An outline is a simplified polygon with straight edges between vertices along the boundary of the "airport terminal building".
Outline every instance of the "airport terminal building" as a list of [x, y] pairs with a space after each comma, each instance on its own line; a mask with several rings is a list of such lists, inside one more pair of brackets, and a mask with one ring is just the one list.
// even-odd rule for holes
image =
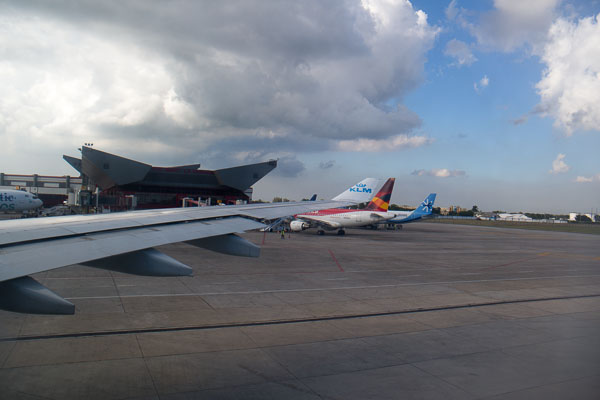
[[78, 178], [35, 175], [14, 175], [2, 174], [0, 186], [19, 187], [38, 194], [46, 207], [66, 202], [86, 206], [96, 206], [104, 210], [117, 211], [132, 209], [144, 209], [181, 207], [185, 201], [192, 204], [238, 204], [250, 201], [252, 196], [252, 186], [277, 166], [277, 160], [216, 170], [201, 170], [199, 164], [165, 167], [158, 167], [88, 147], [84, 145], [81, 149], [81, 158], [64, 155], [63, 158], [81, 174]]

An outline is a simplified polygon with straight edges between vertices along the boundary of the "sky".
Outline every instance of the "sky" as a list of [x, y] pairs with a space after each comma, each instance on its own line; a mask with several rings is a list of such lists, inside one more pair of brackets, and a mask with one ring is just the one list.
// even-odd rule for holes
[[95, 148], [159, 166], [199, 163], [208, 170], [279, 158], [279, 167], [254, 186], [254, 197], [269, 200], [276, 196], [299, 199], [317, 192], [320, 198], [330, 198], [367, 176], [396, 179], [392, 203], [416, 205], [431, 192], [438, 192], [436, 205], [510, 211], [563, 213], [596, 211], [600, 203], [600, 0], [442, 0], [248, 1], [190, 1], [0, 0], [0, 139], [3, 147], [0, 172], [49, 175], [78, 174], [62, 159], [63, 154], [77, 156], [80, 145], [91, 142]]

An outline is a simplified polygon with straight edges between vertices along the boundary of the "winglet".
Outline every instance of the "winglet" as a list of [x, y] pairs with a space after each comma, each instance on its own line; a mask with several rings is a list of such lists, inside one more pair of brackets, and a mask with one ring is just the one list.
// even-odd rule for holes
[[342, 193], [332, 199], [332, 200], [337, 201], [341, 201], [353, 203], [360, 203], [368, 201], [373, 197], [374, 191], [376, 187], [379, 182], [379, 179], [373, 178], [367, 178], [354, 185]]

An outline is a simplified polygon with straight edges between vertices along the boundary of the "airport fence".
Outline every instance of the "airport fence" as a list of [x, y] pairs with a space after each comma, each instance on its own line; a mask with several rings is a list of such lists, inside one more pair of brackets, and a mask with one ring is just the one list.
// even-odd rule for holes
[[476, 217], [466, 216], [455, 216], [439, 215], [435, 215], [434, 218], [437, 219], [441, 219], [460, 220], [474, 220], [478, 219]]
[[547, 219], [537, 219], [525, 220], [518, 218], [505, 218], [501, 219], [485, 218], [481, 218], [465, 216], [451, 216], [437, 215], [433, 218], [444, 220], [481, 220], [495, 222], [495, 221], [500, 222], [532, 223], [555, 224], [566, 224], [570, 222], [565, 220]]

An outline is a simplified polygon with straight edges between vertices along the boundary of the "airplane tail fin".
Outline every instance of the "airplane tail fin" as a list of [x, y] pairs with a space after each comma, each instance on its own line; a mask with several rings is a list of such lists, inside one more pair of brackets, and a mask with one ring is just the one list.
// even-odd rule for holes
[[365, 209], [366, 210], [385, 212], [388, 210], [394, 184], [396, 178], [389, 178], [383, 186], [370, 202]]
[[379, 182], [379, 179], [373, 178], [367, 178], [363, 180], [332, 199], [332, 200], [337, 201], [351, 202], [356, 204], [368, 201], [373, 197], [373, 193]]
[[432, 213], [433, 206], [436, 198], [436, 193], [430, 193], [425, 199], [410, 215], [413, 216], [422, 216], [431, 215]]
[[316, 201], [317, 197], [317, 194], [313, 194], [313, 196], [308, 200], [311, 201]]

